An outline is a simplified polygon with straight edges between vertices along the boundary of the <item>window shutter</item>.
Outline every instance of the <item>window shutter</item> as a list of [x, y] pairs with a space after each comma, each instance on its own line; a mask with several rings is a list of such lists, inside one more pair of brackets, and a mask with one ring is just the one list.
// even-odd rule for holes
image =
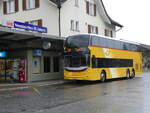
[[94, 4], [94, 16], [96, 16], [96, 4]]
[[35, 8], [39, 8], [40, 4], [40, 1], [39, 0], [35, 0]]
[[89, 3], [90, 2], [86, 1], [86, 13], [89, 14]]
[[98, 34], [98, 27], [96, 27], [96, 34]]
[[42, 26], [42, 19], [39, 19], [38, 22], [38, 26]]
[[91, 33], [91, 25], [88, 25], [88, 33]]
[[26, 0], [23, 0], [22, 2], [23, 10], [26, 10]]
[[105, 28], [105, 36], [107, 36], [107, 30]]
[[19, 7], [18, 0], [15, 0], [15, 12], [18, 12], [19, 11]]
[[6, 14], [7, 14], [7, 2], [5, 1], [3, 1], [3, 13]]
[[111, 33], [111, 37], [113, 37], [113, 31], [109, 32]]

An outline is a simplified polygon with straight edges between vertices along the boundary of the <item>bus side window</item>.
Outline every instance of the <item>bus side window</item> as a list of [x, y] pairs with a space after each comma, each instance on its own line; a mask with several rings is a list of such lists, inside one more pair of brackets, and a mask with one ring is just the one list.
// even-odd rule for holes
[[126, 50], [127, 50], [127, 46], [126, 43], [123, 43], [123, 49]]
[[113, 41], [109, 39], [107, 39], [107, 47], [109, 48], [113, 48]]
[[104, 47], [107, 47], [107, 39], [103, 38], [101, 38], [100, 45]]
[[97, 46], [98, 45], [98, 41], [96, 36], [92, 36], [92, 46]]
[[121, 45], [119, 41], [114, 41], [115, 45], [114, 43], [116, 49], [121, 49]]
[[120, 42], [120, 48], [118, 49], [124, 49], [123, 46], [123, 42]]

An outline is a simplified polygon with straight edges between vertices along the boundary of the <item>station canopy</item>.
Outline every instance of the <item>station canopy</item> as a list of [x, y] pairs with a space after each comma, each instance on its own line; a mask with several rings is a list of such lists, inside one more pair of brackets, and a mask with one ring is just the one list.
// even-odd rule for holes
[[51, 35], [44, 34], [36, 32], [24, 31], [14, 29], [6, 27], [0, 27], [0, 46], [7, 46], [11, 44], [23, 42], [26, 42], [36, 40], [43, 40], [47, 41], [45, 40], [51, 41], [56, 40], [56, 41], [58, 40], [63, 41], [63, 38]]

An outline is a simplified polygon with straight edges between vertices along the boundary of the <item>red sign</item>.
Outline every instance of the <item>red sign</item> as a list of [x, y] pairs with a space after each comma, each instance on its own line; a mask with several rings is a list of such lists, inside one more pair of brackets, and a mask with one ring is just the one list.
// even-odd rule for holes
[[11, 27], [15, 26], [14, 25], [14, 22], [12, 21], [6, 20], [2, 20], [2, 26]]
[[19, 81], [22, 82], [26, 82], [26, 60], [24, 59], [22, 60], [20, 60], [19, 69]]

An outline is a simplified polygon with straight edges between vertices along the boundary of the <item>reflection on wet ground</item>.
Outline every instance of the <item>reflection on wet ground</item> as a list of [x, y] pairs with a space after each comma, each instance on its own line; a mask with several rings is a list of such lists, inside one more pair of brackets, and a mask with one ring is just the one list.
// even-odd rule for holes
[[129, 80], [125, 79], [110, 80], [105, 83], [100, 83], [99, 81], [93, 82], [80, 82], [82, 81], [76, 82], [72, 81], [68, 83], [57, 85], [48, 86], [40, 87], [34, 87], [27, 89], [22, 90], [10, 91], [1, 92], [0, 97], [0, 113], [3, 112], [8, 113], [6, 112], [15, 113], [22, 113], [20, 112], [27, 113], [149, 113], [150, 107], [150, 102], [149, 104], [150, 98], [150, 78], [149, 73], [145, 73], [142, 77], [137, 77], [133, 79]]

